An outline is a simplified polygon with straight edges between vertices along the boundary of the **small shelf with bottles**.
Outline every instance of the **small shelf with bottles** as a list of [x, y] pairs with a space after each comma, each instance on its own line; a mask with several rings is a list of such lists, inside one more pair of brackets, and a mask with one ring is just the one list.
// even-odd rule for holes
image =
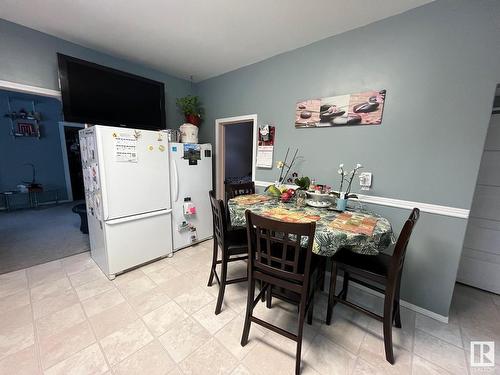
[[10, 135], [16, 138], [19, 137], [28, 137], [40, 139], [41, 134], [40, 129], [41, 114], [36, 111], [36, 104], [34, 100], [30, 100], [32, 109], [31, 111], [27, 111], [24, 109], [22, 109], [17, 112], [12, 110], [11, 102], [11, 98], [8, 96], [8, 112], [3, 116], [10, 120], [11, 128]]

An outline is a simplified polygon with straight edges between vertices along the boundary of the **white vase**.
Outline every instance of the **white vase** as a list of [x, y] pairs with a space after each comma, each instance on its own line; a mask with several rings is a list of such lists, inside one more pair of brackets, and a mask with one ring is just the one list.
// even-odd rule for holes
[[182, 143], [198, 143], [198, 127], [192, 124], [188, 123], [184, 123], [184, 124], [180, 126], [181, 140]]

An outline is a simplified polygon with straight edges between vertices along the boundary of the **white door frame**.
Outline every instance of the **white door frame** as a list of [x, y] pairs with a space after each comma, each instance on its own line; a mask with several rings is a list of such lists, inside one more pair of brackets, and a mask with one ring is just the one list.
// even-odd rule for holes
[[62, 121], [59, 124], [59, 131], [61, 146], [62, 156], [63, 160], [64, 172], [66, 185], [67, 197], [68, 201], [73, 201], [73, 196], [70, 172], [66, 146], [66, 141], [64, 129], [66, 127], [70, 127], [83, 128], [86, 126], [83, 124], [66, 122]]
[[225, 158], [225, 127], [228, 126], [245, 122], [253, 122], [253, 135], [252, 140], [253, 144], [252, 151], [252, 180], [255, 181], [256, 152], [257, 150], [258, 131], [257, 114], [247, 115], [216, 119], [215, 122], [215, 132], [216, 146], [215, 150], [216, 162], [216, 195], [218, 199], [224, 199]]

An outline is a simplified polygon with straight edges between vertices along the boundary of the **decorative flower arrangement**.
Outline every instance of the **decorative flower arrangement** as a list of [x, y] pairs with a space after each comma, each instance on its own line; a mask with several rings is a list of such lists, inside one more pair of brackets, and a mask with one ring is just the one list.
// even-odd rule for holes
[[269, 194], [274, 196], [281, 197], [282, 202], [286, 202], [290, 200], [293, 196], [295, 191], [292, 189], [288, 189], [284, 184], [285, 180], [289, 182], [288, 175], [290, 171], [293, 166], [297, 156], [298, 149], [296, 149], [293, 156], [288, 163], [288, 157], [290, 150], [288, 147], [285, 157], [284, 161], [277, 161], [276, 166], [280, 171], [279, 179], [273, 184], [266, 187], [265, 191]]
[[[341, 176], [341, 180], [339, 189], [338, 196], [341, 199], [357, 198], [356, 194], [351, 194], [351, 189], [353, 180], [359, 169], [363, 167], [360, 163], [357, 163], [353, 170], [347, 173], [344, 169], [344, 164], [340, 164], [337, 172]], [[344, 183], [346, 183], [347, 187], [345, 191], [343, 190], [344, 186]]]

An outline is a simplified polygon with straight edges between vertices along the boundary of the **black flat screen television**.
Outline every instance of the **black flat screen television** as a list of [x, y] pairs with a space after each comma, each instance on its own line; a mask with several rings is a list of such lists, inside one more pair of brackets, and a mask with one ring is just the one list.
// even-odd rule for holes
[[64, 120], [71, 122], [106, 125], [153, 130], [166, 129], [165, 110], [165, 88], [163, 83], [65, 55], [58, 53], [59, 77], [62, 97]]

